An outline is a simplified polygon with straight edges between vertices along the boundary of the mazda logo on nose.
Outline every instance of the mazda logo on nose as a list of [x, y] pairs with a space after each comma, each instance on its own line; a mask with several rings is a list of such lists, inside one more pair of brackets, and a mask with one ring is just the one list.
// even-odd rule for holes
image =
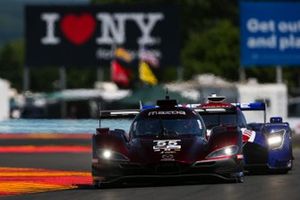
[[161, 160], [174, 160], [174, 155], [172, 154], [163, 154], [161, 158], [163, 159]]

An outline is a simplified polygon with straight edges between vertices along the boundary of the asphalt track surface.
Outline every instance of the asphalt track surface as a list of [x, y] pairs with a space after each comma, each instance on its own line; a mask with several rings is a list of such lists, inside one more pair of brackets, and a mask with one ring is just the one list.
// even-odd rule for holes
[[[95, 189], [89, 185], [81, 185], [78, 189], [40, 193], [1, 197], [0, 199], [15, 200], [39, 200], [58, 199], [99, 200], [117, 200], [124, 199], [128, 200], [167, 199], [181, 199], [185, 200], [196, 199], [228, 199], [232, 200], [237, 199], [249, 199], [253, 200], [264, 199], [290, 199], [300, 200], [300, 149], [295, 149], [294, 154], [296, 159], [294, 163], [294, 169], [285, 175], [257, 175], [245, 176], [245, 183], [224, 183], [217, 180], [209, 181], [203, 181], [196, 183], [163, 183], [157, 184], [151, 183], [144, 185], [133, 185], [122, 188]], [[89, 171], [91, 157], [90, 153], [78, 153], [74, 154], [70, 153], [28, 154], [13, 154], [0, 154], [0, 166], [11, 167], [20, 167], [41, 168], [65, 170]]]

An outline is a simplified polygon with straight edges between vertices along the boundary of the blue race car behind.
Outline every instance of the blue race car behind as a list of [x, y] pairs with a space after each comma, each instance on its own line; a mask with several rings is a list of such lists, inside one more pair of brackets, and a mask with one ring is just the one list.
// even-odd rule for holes
[[[266, 108], [265, 103], [225, 103], [225, 97], [215, 96], [208, 97], [208, 102], [204, 104], [193, 104], [192, 107], [197, 110], [202, 117], [207, 128], [207, 137], [209, 137], [210, 131], [214, 126], [225, 124], [237, 125], [241, 130], [243, 134], [243, 152], [245, 164], [245, 169], [250, 172], [257, 173], [268, 171], [274, 173], [286, 173], [293, 168], [292, 138], [292, 133], [288, 123], [286, 122], [282, 122], [282, 117], [271, 117], [270, 122], [266, 122]], [[247, 111], [263, 111], [264, 115], [264, 123], [251, 123], [247, 124], [246, 119], [243, 112]], [[232, 110], [237, 109], [237, 114], [233, 115]]]
[[246, 165], [245, 169], [252, 171], [263, 169], [267, 169], [273, 172], [282, 173], [286, 173], [293, 168], [293, 164], [292, 141], [292, 133], [288, 123], [282, 121], [282, 117], [271, 117], [269, 123], [252, 123], [247, 125], [251, 130], [255, 131], [255, 137], [253, 142], [246, 142], [243, 149], [245, 160]]

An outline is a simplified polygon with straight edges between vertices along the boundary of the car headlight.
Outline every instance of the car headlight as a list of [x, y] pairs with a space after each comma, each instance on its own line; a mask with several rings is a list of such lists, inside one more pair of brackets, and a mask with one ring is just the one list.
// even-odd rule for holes
[[112, 152], [109, 150], [104, 150], [102, 153], [102, 157], [105, 159], [110, 159], [112, 155]]
[[268, 144], [271, 149], [277, 149], [282, 147], [284, 138], [285, 130], [282, 130], [278, 131], [270, 133], [267, 139]]
[[113, 151], [109, 149], [99, 149], [98, 151], [98, 155], [100, 159], [106, 160], [119, 161], [128, 161], [129, 159], [125, 156], [120, 153]]
[[210, 158], [209, 159], [213, 158], [217, 158], [226, 156], [230, 156], [234, 155], [238, 153], [239, 147], [235, 145], [230, 145], [232, 146], [223, 147], [225, 148], [218, 149], [210, 153], [206, 158]]

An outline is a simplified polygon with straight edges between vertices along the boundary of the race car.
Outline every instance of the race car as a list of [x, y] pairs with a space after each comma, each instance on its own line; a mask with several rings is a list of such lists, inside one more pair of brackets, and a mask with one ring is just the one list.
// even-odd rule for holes
[[101, 117], [126, 117], [129, 115], [136, 115], [131, 124], [129, 133], [119, 129], [110, 130], [109, 128], [98, 128], [92, 138], [92, 176], [95, 187], [101, 187], [117, 183], [123, 183], [127, 181], [144, 180], [148, 178], [163, 179], [191, 178], [199, 181], [210, 176], [221, 178], [233, 182], [243, 182], [243, 169], [242, 138], [241, 133], [237, 127], [224, 125], [213, 128], [210, 135], [209, 139], [206, 138], [206, 127], [201, 117], [195, 110], [185, 107], [178, 106], [176, 100], [167, 99], [157, 101], [157, 105], [137, 111], [101, 111]]
[[[282, 121], [282, 117], [271, 117], [270, 122], [266, 123], [266, 108], [265, 103], [225, 103], [225, 97], [214, 95], [208, 97], [208, 102], [203, 104], [193, 105], [194, 109], [198, 110], [203, 119], [207, 129], [207, 137], [210, 137], [210, 131], [216, 126], [227, 124], [236, 125], [241, 129], [243, 136], [243, 152], [245, 164], [245, 169], [251, 172], [259, 172], [286, 173], [292, 169], [293, 158], [291, 137], [292, 133], [288, 123]], [[246, 119], [243, 113], [247, 111], [263, 111], [264, 117], [264, 122], [247, 124]]]

